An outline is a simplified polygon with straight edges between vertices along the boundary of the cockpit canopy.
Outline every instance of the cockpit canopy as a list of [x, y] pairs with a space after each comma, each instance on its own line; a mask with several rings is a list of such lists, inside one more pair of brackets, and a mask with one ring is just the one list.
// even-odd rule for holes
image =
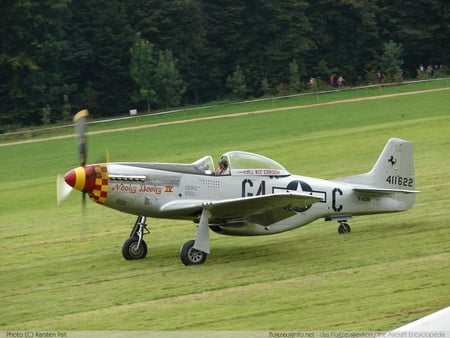
[[[260, 175], [265, 176], [286, 176], [291, 174], [280, 164], [269, 158], [257, 154], [241, 151], [231, 151], [222, 155], [220, 159], [225, 158], [228, 163], [231, 175], [236, 176]], [[192, 163], [207, 174], [214, 174], [214, 169], [215, 169], [213, 160], [211, 156], [206, 156]]]

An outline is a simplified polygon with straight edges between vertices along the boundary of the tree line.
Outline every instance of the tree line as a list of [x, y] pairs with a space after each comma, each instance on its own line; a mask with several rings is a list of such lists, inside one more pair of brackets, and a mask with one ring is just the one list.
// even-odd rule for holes
[[45, 124], [68, 120], [80, 108], [89, 108], [96, 117], [122, 115], [132, 108], [144, 111], [225, 99], [242, 99], [278, 94], [289, 94], [308, 89], [308, 79], [314, 78], [314, 85], [327, 86], [331, 75], [343, 76], [346, 85], [446, 73], [450, 60], [450, 3], [445, 0], [412, 1], [372, 0], [225, 0], [57, 0], [2, 0], [0, 4], [0, 32], [1, 36], [0, 63], [0, 132], [22, 126]]

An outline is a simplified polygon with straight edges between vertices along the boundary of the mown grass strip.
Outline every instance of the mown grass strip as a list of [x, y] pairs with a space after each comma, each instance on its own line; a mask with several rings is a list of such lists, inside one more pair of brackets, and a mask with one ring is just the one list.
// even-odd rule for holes
[[394, 136], [414, 141], [417, 189], [421, 190], [414, 208], [405, 213], [362, 217], [352, 220], [352, 233], [347, 236], [337, 236], [336, 224], [319, 220], [301, 229], [274, 236], [245, 238], [211, 235], [212, 253], [203, 267], [184, 268], [179, 261], [178, 251], [181, 244], [195, 234], [195, 225], [188, 222], [150, 219], [149, 256], [143, 261], [127, 262], [121, 258], [120, 248], [134, 221], [134, 217], [89, 203], [87, 217], [81, 218], [80, 194], [72, 194], [61, 208], [56, 207], [54, 185], [56, 173], [63, 173], [77, 164], [74, 140], [69, 139], [11, 146], [0, 148], [0, 180], [2, 255], [0, 270], [0, 330], [40, 330], [49, 329], [76, 330], [297, 330], [389, 330], [449, 304], [447, 263], [450, 255], [448, 213], [450, 185], [446, 179], [449, 162], [450, 137], [449, 95], [447, 91], [424, 94], [300, 109], [226, 119], [91, 136], [88, 142], [90, 163], [108, 147], [114, 160], [192, 161], [208, 153], [218, 157], [222, 151], [233, 149], [254, 151], [276, 159], [294, 173], [329, 178], [359, 173], [370, 169], [388, 138]]

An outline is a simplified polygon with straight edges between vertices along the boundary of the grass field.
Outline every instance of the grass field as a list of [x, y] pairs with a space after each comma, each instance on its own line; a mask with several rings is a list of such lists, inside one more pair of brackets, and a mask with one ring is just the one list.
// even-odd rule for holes
[[[146, 237], [150, 252], [145, 260], [128, 262], [122, 258], [120, 249], [134, 222], [134, 217], [89, 203], [85, 217], [81, 216], [80, 195], [74, 192], [61, 207], [56, 207], [55, 177], [78, 165], [74, 138], [0, 147], [0, 224], [2, 253], [0, 268], [0, 330], [370, 330], [389, 330], [450, 305], [450, 234], [449, 219], [450, 187], [448, 169], [450, 165], [450, 90], [340, 103], [142, 129], [95, 135], [88, 138], [89, 162], [100, 161], [106, 148], [114, 161], [191, 162], [209, 153], [215, 158], [229, 149], [256, 152], [275, 159], [293, 173], [324, 178], [341, 177], [369, 170], [389, 137], [399, 137], [413, 141], [415, 149], [416, 188], [421, 191], [413, 208], [404, 213], [353, 218], [352, 233], [344, 236], [337, 235], [337, 224], [320, 220], [300, 229], [272, 236], [246, 238], [211, 235], [211, 255], [203, 266], [183, 267], [178, 256], [180, 245], [194, 236], [196, 229], [193, 223], [150, 219], [151, 235]], [[222, 108], [227, 113], [278, 108], [277, 104], [270, 101], [249, 107], [231, 105]], [[398, 92], [449, 87], [446, 81], [439, 83], [402, 86]], [[283, 100], [283, 106], [309, 104], [308, 99], [330, 102], [325, 96], [318, 98], [313, 96], [305, 100]], [[347, 100], [349, 93], [332, 93], [332, 100]]]

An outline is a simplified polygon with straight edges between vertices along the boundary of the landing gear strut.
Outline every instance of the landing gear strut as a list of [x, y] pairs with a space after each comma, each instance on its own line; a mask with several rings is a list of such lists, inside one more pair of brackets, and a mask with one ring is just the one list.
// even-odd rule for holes
[[351, 228], [349, 224], [346, 223], [346, 220], [337, 221], [339, 222], [338, 232], [339, 234], [343, 234], [351, 232]]
[[147, 253], [147, 245], [143, 239], [145, 233], [150, 233], [147, 227], [146, 220], [146, 216], [138, 216], [133, 228], [128, 239], [124, 243], [122, 247], [122, 253], [123, 257], [127, 260], [131, 260], [142, 259], [146, 257]]

